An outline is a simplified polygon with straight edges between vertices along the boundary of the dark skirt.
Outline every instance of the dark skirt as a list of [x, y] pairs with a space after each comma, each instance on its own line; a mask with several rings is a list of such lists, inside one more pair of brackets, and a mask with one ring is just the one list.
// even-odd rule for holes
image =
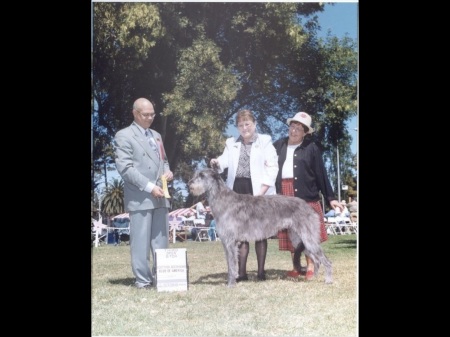
[[233, 191], [234, 191], [240, 194], [248, 194], [253, 195], [252, 184], [252, 182], [250, 178], [235, 178], [235, 180], [233, 186]]
[[[328, 237], [325, 226], [324, 219], [323, 211], [321, 205], [319, 201], [312, 202], [306, 202], [319, 214], [320, 222], [321, 242], [327, 241]], [[278, 231], [279, 246], [279, 250], [289, 250], [292, 254], [295, 250], [288, 235], [287, 229]], [[282, 179], [282, 195], [290, 196], [294, 196], [294, 190], [293, 185], [294, 179]]]

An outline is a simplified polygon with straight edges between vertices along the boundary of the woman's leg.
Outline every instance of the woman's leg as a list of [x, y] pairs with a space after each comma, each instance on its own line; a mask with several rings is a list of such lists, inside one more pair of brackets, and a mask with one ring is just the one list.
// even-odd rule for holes
[[265, 272], [264, 268], [267, 251], [267, 239], [262, 239], [264, 240], [256, 241], [255, 244], [255, 250], [257, 257], [258, 270], [257, 279], [261, 281], [266, 279], [265, 276]]
[[287, 276], [295, 278], [301, 275], [305, 275], [306, 273], [306, 267], [302, 267], [301, 264], [301, 252], [299, 253], [298, 260], [298, 270], [297, 270], [295, 262], [295, 252], [291, 252], [291, 258], [293, 263], [293, 267], [291, 271], [287, 272]]
[[246, 265], [249, 252], [249, 242], [245, 241], [241, 242], [238, 248], [238, 260], [239, 272], [239, 276], [237, 279], [238, 282], [248, 280], [248, 278], [246, 270]]
[[305, 256], [306, 258], [307, 265], [306, 270], [306, 275], [305, 279], [307, 280], [311, 280], [313, 278], [314, 274], [314, 265], [313, 261], [309, 256]]

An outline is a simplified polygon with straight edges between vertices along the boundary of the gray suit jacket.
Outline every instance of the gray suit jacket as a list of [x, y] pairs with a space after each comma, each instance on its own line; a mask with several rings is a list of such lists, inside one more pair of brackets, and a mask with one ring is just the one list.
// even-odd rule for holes
[[162, 187], [161, 175], [170, 169], [162, 143], [162, 139], [160, 134], [154, 130], [151, 130], [154, 138], [164, 153], [164, 160], [160, 159], [153, 149], [151, 147], [146, 138], [141, 132], [137, 125], [133, 122], [130, 126], [123, 129], [117, 132], [114, 139], [115, 152], [116, 156], [115, 161], [117, 170], [124, 182], [124, 189], [125, 209], [128, 211], [133, 211], [150, 209], [162, 207], [171, 207], [167, 198], [154, 198], [151, 193], [145, 192], [144, 189], [149, 180], [158, 186]]

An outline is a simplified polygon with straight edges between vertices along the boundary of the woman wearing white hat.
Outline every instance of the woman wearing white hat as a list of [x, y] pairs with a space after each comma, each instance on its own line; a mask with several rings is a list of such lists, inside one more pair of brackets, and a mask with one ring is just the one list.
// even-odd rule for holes
[[[343, 208], [336, 198], [333, 190], [328, 178], [320, 149], [313, 141], [311, 135], [314, 130], [311, 126], [311, 116], [305, 112], [299, 112], [292, 118], [288, 118], [287, 123], [289, 126], [289, 135], [278, 140], [273, 144], [277, 151], [279, 169], [276, 181], [276, 189], [278, 194], [298, 197], [308, 202], [319, 215], [321, 222], [321, 242], [326, 241], [328, 238], [325, 227], [323, 211], [320, 203], [321, 197], [319, 191], [334, 210], [336, 207]], [[313, 279], [314, 271], [314, 262], [306, 255], [307, 266], [305, 270], [297, 270], [294, 268], [286, 274], [290, 277], [297, 277], [300, 275], [305, 275], [307, 280]], [[278, 232], [279, 244], [279, 250], [289, 250], [293, 259], [294, 255], [294, 249], [288, 235], [287, 230]]]

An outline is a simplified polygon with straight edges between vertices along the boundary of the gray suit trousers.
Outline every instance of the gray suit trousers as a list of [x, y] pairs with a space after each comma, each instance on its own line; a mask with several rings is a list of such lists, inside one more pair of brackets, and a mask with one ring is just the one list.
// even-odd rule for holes
[[[168, 235], [169, 231], [168, 214], [168, 207], [159, 208], [129, 212], [130, 220], [130, 246], [132, 270], [135, 277], [135, 286], [142, 287], [151, 284], [155, 284], [156, 270], [155, 249], [168, 249]], [[152, 268], [149, 267], [152, 262]]]

